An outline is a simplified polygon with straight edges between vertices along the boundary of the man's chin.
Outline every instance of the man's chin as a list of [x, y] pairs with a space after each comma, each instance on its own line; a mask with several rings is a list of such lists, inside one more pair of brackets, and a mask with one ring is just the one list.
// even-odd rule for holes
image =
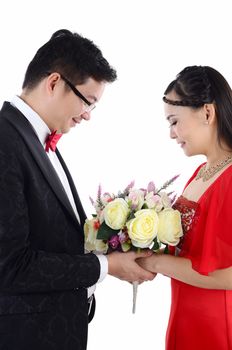
[[64, 134], [68, 133], [71, 129], [71, 127], [67, 127], [62, 129], [61, 128], [61, 133]]

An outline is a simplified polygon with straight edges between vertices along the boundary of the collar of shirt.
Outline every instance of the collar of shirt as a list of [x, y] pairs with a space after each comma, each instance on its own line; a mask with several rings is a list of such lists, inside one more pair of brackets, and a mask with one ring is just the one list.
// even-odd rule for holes
[[43, 146], [45, 146], [45, 142], [48, 134], [50, 134], [50, 130], [47, 125], [37, 113], [27, 104], [19, 97], [18, 96], [14, 96], [11, 102], [11, 106], [12, 105], [18, 109], [27, 119], [30, 123], [35, 131], [39, 139]]

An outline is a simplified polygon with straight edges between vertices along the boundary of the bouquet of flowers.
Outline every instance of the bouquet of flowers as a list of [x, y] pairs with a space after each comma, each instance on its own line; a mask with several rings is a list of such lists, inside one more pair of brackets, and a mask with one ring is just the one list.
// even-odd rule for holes
[[[100, 185], [99, 187], [96, 200], [90, 199], [95, 209], [96, 213], [92, 215], [92, 219], [87, 219], [84, 226], [85, 238], [85, 246], [86, 250], [106, 254], [116, 250], [124, 252], [147, 248], [151, 249], [156, 252], [164, 245], [164, 253], [168, 253], [168, 246], [176, 246], [179, 242], [181, 236], [183, 235], [180, 212], [172, 208], [175, 198], [172, 192], [167, 193], [165, 190], [175, 181], [178, 176], [176, 176], [163, 184], [160, 188], [156, 188], [154, 182], [150, 182], [146, 188], [135, 189], [133, 181], [121, 192], [120, 190], [117, 194], [107, 192], [103, 193]], [[135, 311], [135, 307], [138, 283], [133, 282], [133, 314]]]

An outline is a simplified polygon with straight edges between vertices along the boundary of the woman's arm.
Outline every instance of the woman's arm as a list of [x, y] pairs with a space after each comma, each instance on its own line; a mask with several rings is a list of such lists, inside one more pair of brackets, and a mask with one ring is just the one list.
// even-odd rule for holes
[[153, 254], [151, 257], [138, 259], [139, 265], [148, 270], [155, 273], [159, 273], [183, 282], [190, 285], [197, 287], [211, 289], [217, 289], [232, 290], [232, 267], [226, 268], [227, 269], [216, 270], [213, 272], [208, 274], [208, 276], [201, 274], [194, 270], [193, 271], [192, 265], [190, 260], [185, 258], [164, 254]]

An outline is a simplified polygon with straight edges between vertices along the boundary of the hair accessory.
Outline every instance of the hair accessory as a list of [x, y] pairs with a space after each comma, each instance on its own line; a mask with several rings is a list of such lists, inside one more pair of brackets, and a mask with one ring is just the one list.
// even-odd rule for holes
[[171, 100], [165, 97], [164, 95], [163, 100], [164, 102], [171, 105], [177, 106], [190, 107], [197, 108], [202, 107], [205, 103], [201, 101], [196, 101], [180, 100]]

